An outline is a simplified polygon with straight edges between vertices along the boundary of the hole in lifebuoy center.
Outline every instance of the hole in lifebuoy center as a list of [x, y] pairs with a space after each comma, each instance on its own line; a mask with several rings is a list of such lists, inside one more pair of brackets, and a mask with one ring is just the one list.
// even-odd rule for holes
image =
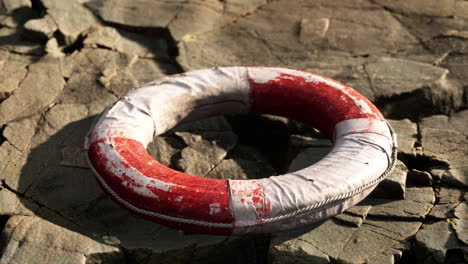
[[324, 157], [332, 149], [332, 143], [316, 130], [302, 123], [282, 117], [269, 115], [241, 114], [218, 116], [180, 124], [162, 135], [157, 137], [148, 145], [148, 152], [157, 160], [168, 167], [194, 175], [205, 177], [221, 179], [257, 179], [296, 171], [311, 165]]

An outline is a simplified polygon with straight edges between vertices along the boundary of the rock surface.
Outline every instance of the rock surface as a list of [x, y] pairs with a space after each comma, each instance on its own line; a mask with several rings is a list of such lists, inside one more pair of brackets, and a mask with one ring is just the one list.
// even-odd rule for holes
[[[468, 2], [461, 0], [342, 0], [338, 1], [284, 0], [181, 0], [0, 0], [0, 263], [274, 263], [464, 263], [468, 261], [468, 164], [467, 126], [468, 122]], [[132, 216], [109, 199], [99, 187], [82, 154], [83, 138], [99, 112], [134, 88], [167, 75], [200, 68], [232, 65], [275, 66], [313, 72], [343, 82], [359, 91], [378, 106], [398, 135], [399, 148], [397, 168], [361, 203], [326, 221], [288, 232], [238, 237], [224, 237], [185, 233]], [[258, 179], [300, 169], [317, 161], [331, 150], [333, 144], [309, 126], [285, 118], [268, 115], [227, 115], [179, 125], [156, 139], [148, 147], [149, 153], [166, 166], [201, 176], [222, 179]]]

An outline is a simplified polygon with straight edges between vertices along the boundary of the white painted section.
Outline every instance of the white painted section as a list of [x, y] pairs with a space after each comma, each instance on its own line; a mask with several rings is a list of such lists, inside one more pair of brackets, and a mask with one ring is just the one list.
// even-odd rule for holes
[[[231, 208], [236, 219], [234, 224], [236, 233], [273, 231], [284, 230], [304, 225], [339, 213], [363, 199], [373, 187], [354, 194], [350, 197], [302, 214], [276, 221], [267, 222], [272, 219], [288, 215], [302, 209], [354, 191], [375, 181], [387, 169], [392, 148], [396, 143], [384, 121], [364, 119], [345, 120], [335, 127], [335, 147], [323, 160], [300, 171], [259, 180], [229, 181], [230, 186]], [[181, 121], [193, 120], [214, 115], [236, 112], [247, 112], [250, 106], [248, 77], [253, 78], [255, 82], [264, 83], [279, 76], [281, 72], [303, 76], [308, 82], [322, 82], [334, 89], [339, 89], [356, 103], [365, 114], [372, 109], [363, 100], [352, 97], [343, 85], [326, 78], [311, 74], [292, 70], [275, 68], [257, 68], [233, 67], [198, 71], [170, 77], [135, 90], [102, 114], [90, 136], [90, 143], [100, 139], [108, 139], [116, 135], [137, 140], [145, 146], [156, 136], [168, 130]], [[155, 197], [148, 187], [169, 191], [172, 184], [146, 177], [133, 168], [127, 169], [121, 165], [122, 158], [112, 147], [112, 142], [107, 141], [100, 147], [111, 162], [107, 168], [119, 177], [124, 173], [140, 184], [142, 188], [133, 188], [133, 191], [146, 197]], [[257, 210], [259, 205], [243, 194], [257, 192], [260, 187], [264, 204], [269, 204], [271, 211], [270, 216], [260, 216]], [[125, 201], [114, 192], [107, 190], [130, 209], [138, 211], [137, 205], [132, 205]], [[152, 212], [144, 213], [179, 222], [196, 221], [188, 219], [169, 218]], [[215, 214], [219, 212], [219, 203], [214, 200], [210, 207], [210, 213]], [[104, 178], [98, 175], [98, 179], [109, 189]], [[122, 185], [130, 184], [122, 178]], [[176, 200], [183, 197], [182, 193]]]

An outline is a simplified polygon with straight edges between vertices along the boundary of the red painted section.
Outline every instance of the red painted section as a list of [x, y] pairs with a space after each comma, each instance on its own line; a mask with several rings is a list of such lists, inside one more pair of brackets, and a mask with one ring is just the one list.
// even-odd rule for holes
[[[257, 83], [251, 78], [249, 78], [252, 107], [253, 112], [264, 114], [271, 114], [283, 116], [308, 124], [318, 129], [329, 138], [333, 138], [333, 131], [336, 124], [344, 120], [358, 118], [383, 119], [383, 117], [379, 110], [366, 98], [350, 87], [340, 84], [344, 86], [344, 91], [321, 82], [314, 82], [308, 81], [304, 76], [282, 73], [280, 73], [278, 77], [265, 83]], [[356, 100], [362, 100], [368, 104], [371, 109], [372, 113], [365, 113], [356, 105], [354, 100], [349, 95], [353, 96]], [[310, 73], [301, 72], [302, 75], [317, 76]], [[336, 81], [329, 79], [327, 80], [337, 83]]]
[[[230, 207], [227, 186], [227, 181], [200, 177], [191, 175], [168, 168], [158, 162], [151, 157], [140, 142], [132, 139], [120, 138], [113, 138], [115, 151], [121, 156], [123, 160], [109, 160], [107, 154], [101, 149], [100, 144], [104, 144], [102, 139], [91, 144], [88, 153], [92, 165], [113, 191], [126, 201], [141, 209], [170, 216], [214, 223], [233, 223], [234, 219]], [[166, 188], [146, 187], [157, 197], [150, 197], [138, 194], [133, 187], [142, 187], [140, 183], [136, 182], [124, 172], [120, 177], [114, 173], [112, 167], [116, 168], [118, 164], [128, 168], [134, 168], [140, 173], [139, 177], [145, 177], [162, 181], [173, 185]], [[153, 221], [188, 231], [221, 234], [228, 234], [232, 230], [225, 228], [211, 228], [200, 226], [176, 223], [145, 215], [141, 215]]]

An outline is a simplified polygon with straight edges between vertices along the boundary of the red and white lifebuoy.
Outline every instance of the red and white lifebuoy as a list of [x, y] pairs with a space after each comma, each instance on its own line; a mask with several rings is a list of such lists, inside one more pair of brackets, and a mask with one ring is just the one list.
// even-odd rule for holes
[[[161, 224], [189, 231], [224, 235], [285, 230], [305, 225], [337, 214], [359, 202], [371, 192], [374, 188], [394, 167], [396, 158], [396, 137], [378, 109], [358, 92], [336, 81], [310, 73], [280, 68], [246, 67], [229, 67], [195, 71], [167, 77], [134, 90], [103, 112], [86, 139], [85, 146], [86, 154], [101, 186], [110, 197], [131, 212]], [[334, 141], [333, 150], [319, 162], [297, 172], [256, 180], [220, 180], [194, 176], [165, 167], [147, 154], [146, 147], [154, 138], [182, 121], [194, 120], [215, 115], [247, 112], [280, 115], [309, 124], [317, 129]]]

